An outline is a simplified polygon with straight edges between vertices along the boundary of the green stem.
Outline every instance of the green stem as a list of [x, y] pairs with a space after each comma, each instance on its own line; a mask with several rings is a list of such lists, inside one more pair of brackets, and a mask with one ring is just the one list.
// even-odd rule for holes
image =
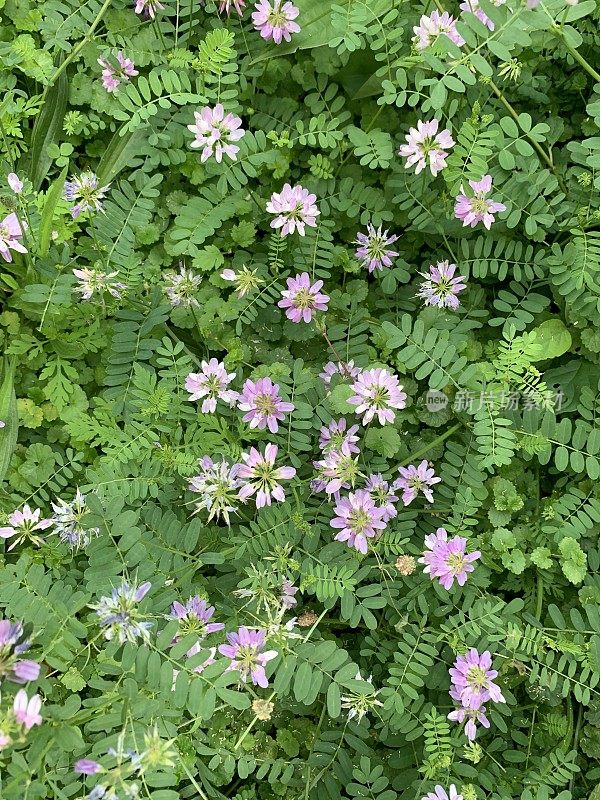
[[89, 30], [79, 44], [75, 46], [63, 63], [59, 66], [46, 87], [43, 93], [41, 102], [43, 103], [46, 98], [48, 92], [55, 82], [78, 55], [85, 45], [92, 40], [94, 32], [111, 3], [113, 0], [105, 0], [97, 15], [93, 21]]
[[398, 466], [403, 466], [416, 460], [443, 442], [448, 438], [456, 431], [461, 428], [462, 423], [458, 422], [452, 426], [446, 431], [435, 439], [417, 451], [411, 454], [408, 458], [401, 462]]
[[564, 34], [559, 26], [555, 26], [556, 31], [560, 34], [566, 48], [575, 60], [582, 66], [585, 71], [597, 81], [600, 82], [600, 75], [587, 61], [584, 57], [565, 40]]
[[542, 578], [539, 574], [537, 577], [536, 594], [536, 608], [535, 615], [538, 620], [541, 621], [541, 618], [543, 606], [544, 590]]

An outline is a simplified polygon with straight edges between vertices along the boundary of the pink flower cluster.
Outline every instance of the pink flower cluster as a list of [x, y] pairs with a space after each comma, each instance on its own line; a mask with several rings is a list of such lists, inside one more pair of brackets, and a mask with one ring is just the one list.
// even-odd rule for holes
[[291, 41], [291, 35], [300, 31], [300, 26], [294, 21], [300, 14], [299, 10], [292, 2], [281, 0], [273, 0], [272, 4], [267, 0], [260, 0], [256, 4], [256, 10], [252, 15], [252, 19], [255, 29], [259, 31], [262, 38], [266, 40], [272, 39], [276, 44], [280, 44], [282, 40]]
[[473, 563], [481, 557], [481, 553], [477, 551], [466, 553], [467, 539], [459, 536], [448, 539], [447, 531], [443, 528], [438, 528], [436, 532], [425, 537], [426, 550], [418, 562], [425, 564], [424, 573], [429, 574], [432, 580], [437, 577], [441, 585], [447, 590], [451, 588], [455, 579], [459, 586], [463, 586], [467, 582], [468, 574], [474, 570]]
[[455, 143], [448, 128], [438, 133], [439, 122], [436, 118], [428, 122], [418, 121], [416, 128], [411, 128], [405, 138], [407, 143], [400, 147], [399, 154], [406, 158], [406, 169], [415, 165], [415, 173], [418, 174], [428, 166], [434, 177], [446, 167], [447, 152]]
[[130, 78], [138, 75], [139, 73], [135, 68], [133, 61], [123, 55], [122, 51], [118, 51], [116, 57], [117, 64], [116, 66], [104, 58], [97, 59], [99, 65], [103, 67], [102, 76], [102, 83], [107, 92], [112, 93], [116, 91], [122, 81], [127, 82]]
[[242, 462], [231, 465], [223, 460], [220, 464], [216, 464], [207, 456], [200, 459], [201, 473], [192, 478], [189, 485], [190, 490], [200, 495], [200, 499], [197, 504], [197, 510], [205, 509], [209, 511], [209, 519], [223, 517], [229, 525], [229, 514], [236, 512], [239, 504], [254, 495], [257, 508], [271, 505], [273, 499], [282, 502], [285, 498], [285, 493], [281, 484], [281, 480], [289, 480], [295, 476], [297, 470], [290, 466], [277, 467], [275, 463], [279, 447], [269, 442], [265, 447], [264, 453], [251, 446], [249, 453], [241, 453]]
[[195, 124], [187, 126], [190, 131], [195, 134], [195, 139], [191, 144], [191, 148], [202, 148], [200, 161], [205, 162], [213, 155], [217, 163], [221, 163], [224, 154], [235, 161], [240, 148], [235, 143], [243, 137], [246, 131], [241, 127], [242, 123], [241, 118], [230, 113], [225, 114], [224, 106], [218, 102], [213, 108], [206, 106], [200, 111], [194, 112]]
[[494, 681], [499, 672], [492, 669], [492, 656], [488, 650], [480, 654], [477, 649], [471, 648], [466, 655], [459, 655], [449, 672], [451, 680], [450, 696], [458, 707], [448, 715], [449, 719], [461, 723], [465, 722], [465, 735], [472, 742], [476, 737], [478, 723], [489, 729], [490, 724], [487, 718], [485, 704], [490, 701], [504, 704], [506, 701], [499, 687]]
[[456, 199], [455, 210], [455, 217], [463, 222], [463, 227], [468, 226], [475, 227], [479, 222], [483, 222], [485, 228], [489, 230], [495, 219], [495, 214], [507, 210], [503, 203], [495, 201], [488, 197], [492, 187], [492, 175], [484, 175], [480, 181], [469, 180], [469, 185], [473, 194], [465, 194], [463, 187]]

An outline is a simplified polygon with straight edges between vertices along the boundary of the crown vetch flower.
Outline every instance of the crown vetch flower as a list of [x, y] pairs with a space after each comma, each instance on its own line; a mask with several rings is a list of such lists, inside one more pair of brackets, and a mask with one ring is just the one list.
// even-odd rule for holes
[[285, 492], [279, 481], [292, 479], [296, 473], [295, 468], [289, 466], [275, 467], [275, 461], [278, 449], [276, 445], [270, 443], [266, 445], [264, 455], [251, 446], [249, 453], [243, 453], [241, 457], [244, 463], [239, 466], [238, 476], [247, 482], [241, 488], [239, 494], [240, 499], [244, 500], [256, 493], [256, 507], [260, 508], [271, 504], [272, 497], [281, 502], [285, 499]]
[[477, 551], [466, 554], [467, 539], [459, 536], [448, 539], [446, 529], [438, 528], [435, 534], [430, 534], [425, 537], [425, 545], [427, 549], [419, 560], [419, 563], [425, 564], [424, 572], [430, 575], [431, 579], [438, 578], [441, 585], [448, 590], [452, 587], [455, 579], [461, 587], [467, 582], [468, 574], [474, 570], [473, 563], [481, 557], [481, 553]]
[[211, 622], [215, 610], [214, 606], [209, 606], [205, 600], [196, 595], [189, 598], [184, 605], [177, 601], [173, 602], [171, 609], [171, 618], [179, 620], [179, 634], [175, 641], [181, 636], [192, 634], [196, 635], [200, 641], [210, 634], [224, 629], [225, 625], [223, 623]]
[[154, 19], [157, 10], [163, 10], [164, 6], [157, 0], [135, 0], [135, 7], [134, 9], [136, 14], [142, 14], [148, 18]]
[[431, 575], [431, 578], [438, 577], [446, 589], [452, 587], [455, 576], [460, 585], [464, 584], [467, 578], [467, 573], [472, 572], [474, 567], [466, 565], [480, 557], [480, 553], [477, 551], [471, 554], [467, 561], [464, 555], [466, 544], [466, 539], [458, 537], [448, 540], [447, 531], [443, 528], [438, 528], [434, 534], [430, 534], [425, 537], [425, 545], [429, 552], [425, 551], [419, 562], [425, 564], [424, 572]]
[[198, 475], [192, 478], [188, 487], [190, 491], [200, 494], [201, 498], [196, 504], [196, 513], [204, 509], [209, 511], [208, 521], [214, 518], [224, 518], [227, 525], [231, 524], [229, 514], [237, 511], [239, 498], [239, 490], [243, 483], [239, 476], [240, 465], [236, 463], [231, 465], [223, 459], [218, 463], [214, 463], [209, 456], [205, 456], [198, 461], [203, 471]]
[[23, 183], [17, 174], [12, 172], [7, 175], [7, 181], [12, 191], [16, 194], [20, 194], [23, 189]]
[[456, 20], [447, 12], [440, 13], [435, 9], [430, 16], [422, 15], [418, 26], [414, 26], [413, 30], [417, 38], [415, 45], [418, 50], [422, 50], [436, 42], [440, 35], [444, 34], [455, 44], [459, 47], [464, 45], [465, 41], [456, 28]]
[[[464, 12], [469, 12], [475, 15], [490, 31], [494, 31], [495, 26], [493, 22], [481, 8], [478, 0], [465, 0], [460, 5], [460, 9]], [[494, 6], [498, 7], [504, 4], [507, 0], [491, 0]]]
[[172, 272], [168, 272], [164, 274], [165, 286], [165, 292], [172, 306], [177, 307], [181, 305], [188, 307], [199, 307], [199, 303], [194, 296], [202, 282], [202, 277], [181, 264], [179, 273]]
[[119, 642], [134, 642], [139, 638], [149, 641], [152, 622], [146, 620], [137, 607], [139, 603], [151, 588], [151, 582], [146, 582], [138, 586], [123, 579], [121, 586], [114, 588], [110, 596], [102, 596], [97, 604], [90, 605], [96, 612], [100, 625], [104, 630], [104, 635], [107, 640], [118, 638]]
[[245, 682], [250, 678], [253, 684], [264, 688], [268, 688], [268, 681], [265, 670], [265, 665], [279, 654], [274, 650], [264, 650], [266, 641], [267, 631], [262, 629], [250, 629], [242, 625], [237, 632], [230, 632], [225, 635], [229, 643], [218, 646], [219, 653], [231, 660], [227, 670], [239, 670], [241, 680]]
[[292, 187], [289, 183], [285, 183], [280, 193], [274, 192], [266, 206], [267, 212], [278, 215], [270, 222], [271, 227], [280, 229], [281, 236], [286, 236], [297, 230], [301, 236], [305, 236], [305, 225], [316, 227], [316, 218], [320, 213], [315, 203], [316, 195], [311, 193], [300, 185]]
[[24, 683], [38, 679], [40, 671], [40, 665], [35, 661], [19, 657], [30, 648], [30, 643], [23, 638], [23, 624], [19, 621], [12, 623], [6, 619], [0, 619], [0, 682], [4, 677], [15, 683]]
[[189, 373], [185, 381], [185, 388], [190, 394], [189, 401], [203, 399], [201, 409], [203, 413], [215, 413], [217, 405], [217, 400], [221, 399], [230, 406], [234, 405], [239, 396], [238, 392], [228, 389], [228, 385], [234, 380], [236, 373], [227, 373], [224, 363], [220, 362], [215, 358], [211, 358], [209, 362], [201, 361], [202, 373]]
[[[464, 731], [469, 741], [474, 741], [477, 734], [477, 722], [486, 728], [490, 728], [490, 723], [486, 715], [486, 709], [484, 705], [476, 709], [469, 709], [459, 705], [457, 708], [448, 714], [448, 719], [461, 724], [466, 721]], [[458, 703], [460, 703], [459, 694], [455, 687], [451, 687], [450, 692], [451, 697]]]
[[11, 250], [22, 253], [27, 253], [27, 250], [20, 241], [26, 228], [25, 222], [21, 223], [14, 211], [4, 218], [0, 224], [0, 255], [8, 263], [12, 262], [12, 257]]
[[369, 370], [363, 370], [351, 388], [357, 393], [348, 399], [349, 403], [357, 406], [356, 413], [363, 415], [362, 424], [367, 425], [376, 415], [381, 425], [395, 421], [395, 412], [391, 409], [403, 409], [406, 405], [407, 395], [403, 391], [396, 376], [381, 368], [377, 368]]
[[360, 473], [358, 462], [358, 457], [354, 458], [350, 455], [345, 455], [341, 451], [333, 450], [326, 454], [324, 459], [313, 462], [313, 466], [317, 469], [318, 476], [312, 483], [312, 491], [317, 492], [324, 491], [338, 499], [340, 490], [353, 487], [356, 479]]
[[367, 234], [360, 232], [357, 233], [357, 237], [354, 243], [358, 245], [355, 256], [370, 273], [376, 270], [381, 270], [385, 267], [391, 267], [393, 263], [393, 259], [397, 257], [398, 252], [386, 248], [390, 245], [397, 241], [399, 237], [394, 234], [388, 237], [388, 230], [382, 231], [381, 225], [376, 229], [370, 222], [367, 226]]
[[238, 399], [238, 408], [242, 411], [246, 412], [242, 418], [244, 422], [248, 422], [251, 428], [257, 428], [261, 430], [268, 428], [274, 434], [278, 429], [278, 422], [284, 419], [286, 413], [292, 412], [295, 408], [294, 404], [283, 401], [279, 394], [279, 385], [273, 383], [269, 377], [259, 378], [255, 383], [249, 379], [245, 381], [242, 392]]
[[353, 453], [359, 453], [360, 449], [356, 445], [360, 438], [355, 434], [359, 431], [359, 425], [353, 425], [347, 429], [347, 423], [345, 417], [338, 420], [331, 420], [328, 426], [324, 426], [320, 428], [319, 448], [325, 453], [332, 451], [338, 451], [345, 456], [349, 456]]
[[100, 531], [98, 527], [84, 528], [81, 523], [89, 513], [86, 503], [86, 496], [77, 488], [75, 497], [69, 502], [57, 497], [57, 503], [51, 503], [54, 513], [51, 519], [53, 526], [53, 533], [75, 550], [79, 549], [88, 545], [92, 537], [99, 535]]
[[434, 469], [430, 467], [426, 459], [420, 463], [418, 467], [411, 465], [407, 467], [399, 467], [398, 471], [400, 476], [393, 484], [392, 489], [402, 489], [402, 501], [406, 507], [422, 492], [426, 499], [431, 503], [433, 502], [433, 495], [430, 487], [440, 482], [441, 478], [435, 475]]
[[240, 148], [234, 143], [238, 141], [245, 135], [245, 131], [241, 128], [242, 122], [241, 118], [234, 115], [230, 112], [226, 114], [222, 103], [217, 103], [214, 108], [207, 106], [200, 111], [194, 113], [195, 123], [186, 127], [195, 134], [195, 140], [189, 145], [193, 148], [202, 148], [200, 159], [203, 163], [213, 155], [217, 163], [221, 162], [224, 154], [235, 161]]
[[331, 527], [342, 529], [334, 536], [335, 540], [346, 542], [349, 546], [366, 555], [368, 548], [368, 539], [376, 536], [378, 531], [385, 529], [384, 513], [382, 509], [377, 507], [369, 492], [361, 489], [340, 499], [335, 507], [336, 516], [330, 522]]
[[383, 521], [387, 523], [391, 519], [398, 515], [394, 504], [400, 499], [394, 493], [393, 489], [381, 474], [372, 474], [367, 479], [365, 486], [365, 490], [369, 492], [377, 506], [383, 511]]
[[262, 38], [266, 40], [272, 39], [276, 44], [280, 44], [283, 38], [287, 42], [291, 41], [291, 35], [300, 31], [300, 26], [294, 21], [300, 13], [299, 9], [290, 2], [283, 2], [283, 0], [273, 0], [273, 4], [267, 0], [259, 0], [255, 6], [255, 11], [252, 15], [252, 19], [255, 29], [259, 31]]
[[439, 121], [436, 119], [426, 122], [419, 120], [416, 128], [410, 128], [408, 133], [405, 137], [407, 143], [400, 146], [399, 154], [407, 159], [405, 165], [406, 169], [416, 164], [415, 173], [418, 174], [428, 166], [434, 177], [447, 166], [446, 159], [450, 149], [455, 143], [448, 129], [438, 132]]
[[0, 538], [7, 539], [13, 539], [8, 549], [12, 550], [16, 545], [25, 541], [28, 539], [37, 544], [42, 543], [42, 538], [33, 532], [44, 530], [50, 527], [53, 523], [52, 519], [40, 519], [41, 511], [39, 508], [34, 511], [26, 503], [23, 508], [12, 513], [8, 518], [9, 525], [0, 527]]
[[331, 361], [324, 365], [323, 372], [319, 374], [319, 377], [327, 387], [329, 386], [334, 375], [339, 374], [344, 378], [356, 379], [362, 373], [362, 368], [355, 366], [353, 360], [346, 363], [338, 362], [337, 364]]
[[324, 282], [320, 279], [311, 285], [309, 274], [305, 272], [287, 280], [287, 290], [282, 290], [282, 298], [278, 303], [278, 307], [286, 309], [286, 315], [293, 323], [310, 322], [315, 311], [326, 311], [330, 297], [320, 292]]
[[457, 295], [466, 288], [466, 277], [461, 275], [454, 277], [457, 268], [456, 264], [450, 264], [448, 260], [429, 266], [429, 273], [420, 273], [425, 280], [421, 283], [419, 291], [417, 296], [424, 300], [425, 305], [434, 306], [455, 310], [461, 305]]
[[488, 650], [480, 654], [476, 648], [471, 648], [466, 655], [459, 655], [449, 672], [455, 691], [455, 698], [467, 709], [479, 709], [489, 700], [502, 703], [506, 702], [498, 685], [493, 682], [499, 673], [491, 668], [492, 664], [492, 656]]
[[117, 65], [116, 67], [104, 58], [97, 59], [97, 63], [103, 67], [102, 76], [102, 83], [107, 92], [115, 92], [122, 81], [128, 82], [130, 78], [138, 75], [139, 73], [135, 68], [133, 61], [123, 55], [122, 51], [118, 51], [116, 57]]
[[433, 792], [430, 792], [421, 799], [424, 800], [463, 800], [463, 796], [458, 793], [455, 785], [451, 783], [448, 794], [446, 791], [441, 785], [436, 785]]
[[70, 181], [65, 181], [63, 197], [69, 202], [78, 201], [71, 209], [71, 215], [74, 220], [82, 213], [87, 211], [104, 213], [102, 202], [111, 184], [99, 187], [97, 177], [92, 171], [88, 170], [72, 177]]
[[484, 175], [480, 181], [469, 180], [469, 185], [474, 193], [473, 197], [465, 195], [462, 185], [460, 193], [456, 198], [455, 211], [455, 217], [463, 222], [463, 226], [475, 227], [481, 221], [488, 231], [495, 220], [495, 214], [506, 210], [506, 205], [487, 198], [492, 188], [492, 175]]
[[73, 291], [81, 295], [81, 300], [88, 300], [97, 292], [101, 294], [106, 290], [112, 297], [121, 298], [121, 293], [127, 288], [126, 284], [115, 280], [118, 274], [117, 272], [105, 273], [99, 270], [87, 268], [73, 269], [72, 272], [79, 281], [79, 285], [74, 287]]
[[243, 10], [245, 6], [245, 0], [221, 0], [219, 9], [219, 13], [226, 12], [228, 16], [231, 11], [231, 7], [233, 6], [240, 17], [243, 15]]

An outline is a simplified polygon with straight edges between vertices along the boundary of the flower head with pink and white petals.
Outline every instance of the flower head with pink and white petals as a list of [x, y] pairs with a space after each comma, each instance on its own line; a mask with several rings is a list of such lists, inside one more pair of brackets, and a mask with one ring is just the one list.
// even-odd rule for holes
[[110, 187], [110, 183], [100, 188], [97, 175], [89, 170], [86, 170], [78, 175], [74, 175], [71, 180], [65, 182], [63, 196], [67, 201], [71, 202], [75, 200], [79, 200], [71, 209], [71, 215], [73, 219], [77, 219], [81, 213], [88, 212], [97, 212], [104, 213], [102, 202], [106, 193]]
[[0, 538], [7, 539], [13, 539], [8, 549], [11, 550], [18, 544], [27, 540], [40, 544], [43, 539], [34, 532], [48, 529], [53, 523], [53, 519], [40, 519], [41, 513], [40, 508], [33, 511], [26, 503], [22, 509], [14, 512], [8, 517], [9, 525], [0, 527]]
[[27, 250], [19, 240], [22, 238], [27, 227], [25, 223], [20, 222], [15, 212], [13, 212], [6, 217], [0, 223], [0, 255], [8, 263], [13, 262], [11, 250], [22, 253], [27, 253]]
[[479, 181], [469, 180], [469, 185], [473, 192], [473, 196], [466, 195], [462, 186], [460, 193], [457, 197], [454, 211], [455, 217], [463, 222], [463, 226], [475, 227], [481, 221], [488, 231], [495, 220], [495, 214], [506, 210], [506, 205], [488, 198], [490, 192], [492, 188], [492, 175], [486, 175]]
[[218, 649], [220, 654], [230, 659], [230, 663], [226, 670], [239, 670], [241, 681], [246, 682], [250, 678], [253, 684], [267, 689], [268, 681], [265, 670], [265, 665], [279, 654], [275, 650], [265, 651], [264, 648], [266, 643], [267, 631], [263, 629], [256, 630], [241, 626], [237, 632], [225, 633], [228, 643], [220, 645]]
[[433, 792], [430, 792], [421, 799], [424, 800], [463, 800], [463, 796], [458, 793], [455, 785], [451, 783], [448, 794], [446, 791], [441, 785], [436, 785]]
[[424, 573], [429, 574], [432, 580], [438, 578], [441, 585], [448, 591], [456, 580], [460, 587], [466, 583], [468, 576], [474, 569], [473, 562], [481, 558], [481, 554], [478, 550], [471, 553], [466, 552], [467, 542], [466, 538], [458, 536], [448, 539], [447, 533], [444, 528], [438, 528], [436, 532], [425, 537], [425, 551], [418, 562], [425, 565]]
[[365, 490], [369, 492], [377, 506], [383, 513], [383, 521], [387, 523], [391, 519], [397, 516], [395, 505], [399, 498], [394, 494], [394, 490], [384, 478], [381, 474], [371, 474], [368, 478], [365, 484]]
[[118, 67], [101, 57], [96, 61], [103, 67], [102, 76], [102, 83], [107, 92], [112, 93], [117, 89], [121, 82], [128, 82], [130, 78], [138, 75], [139, 73], [135, 68], [133, 61], [123, 55], [122, 51], [118, 51], [116, 57]]
[[255, 6], [255, 11], [252, 15], [252, 19], [255, 29], [259, 31], [262, 38], [266, 40], [272, 39], [278, 45], [284, 40], [289, 42], [293, 33], [299, 32], [302, 28], [294, 21], [298, 16], [300, 11], [292, 2], [280, 0], [273, 0], [272, 4], [267, 0], [259, 0]]
[[338, 541], [347, 542], [348, 546], [355, 549], [359, 552], [366, 554], [368, 549], [368, 539], [374, 537], [386, 527], [383, 510], [377, 507], [369, 492], [361, 489], [340, 499], [335, 507], [336, 516], [330, 522], [331, 527], [342, 529], [333, 537]]
[[156, 10], [163, 10], [164, 6], [157, 0], [135, 0], [135, 6], [134, 10], [136, 14], [142, 14], [147, 18], [155, 19]]
[[223, 459], [220, 463], [214, 463], [209, 456], [205, 456], [198, 460], [203, 472], [192, 477], [188, 486], [189, 490], [200, 495], [200, 499], [195, 505], [196, 513], [205, 509], [209, 511], [208, 520], [223, 518], [228, 526], [230, 523], [230, 513], [236, 513], [238, 506], [239, 496], [238, 492], [243, 483], [238, 474], [240, 465], [236, 463], [232, 465]]
[[176, 601], [172, 604], [170, 617], [179, 621], [179, 630], [173, 640], [174, 644], [182, 637], [194, 634], [200, 642], [208, 635], [224, 629], [225, 623], [211, 622], [215, 610], [214, 606], [209, 606], [207, 602], [197, 594], [189, 598], [185, 604]]
[[219, 13], [226, 12], [228, 16], [231, 12], [231, 7], [233, 6], [240, 17], [243, 15], [243, 10], [245, 6], [245, 0], [221, 0], [219, 8]]
[[278, 302], [278, 306], [286, 310], [286, 315], [292, 322], [297, 323], [303, 321], [308, 324], [311, 320], [315, 311], [326, 311], [330, 297], [320, 292], [324, 282], [318, 279], [312, 286], [308, 272], [305, 272], [287, 280], [287, 290], [282, 290], [282, 299]]
[[[495, 26], [493, 22], [481, 8], [479, 4], [479, 0], [465, 0], [460, 5], [460, 9], [464, 12], [469, 12], [475, 15], [490, 31], [494, 31]], [[505, 4], [506, 0], [492, 0], [493, 5], [497, 7]]]
[[456, 688], [452, 686], [449, 693], [453, 700], [458, 704], [457, 708], [448, 714], [448, 719], [460, 724], [465, 723], [464, 732], [469, 741], [474, 741], [477, 734], [477, 723], [481, 724], [484, 728], [490, 728], [490, 723], [486, 715], [486, 709], [484, 705], [476, 709], [464, 708], [460, 703], [460, 695]]
[[78, 279], [79, 285], [75, 286], [73, 291], [81, 296], [81, 300], [89, 300], [95, 293], [102, 294], [106, 291], [114, 298], [120, 298], [123, 291], [127, 289], [127, 285], [114, 279], [118, 276], [117, 272], [106, 273], [96, 269], [84, 268], [72, 270], [74, 276]]
[[455, 44], [461, 48], [466, 42], [456, 29], [456, 20], [447, 12], [441, 13], [435, 9], [430, 16], [422, 15], [418, 26], [412, 27], [416, 37], [415, 45], [418, 50], [422, 50], [435, 43], [440, 35], [445, 35]]
[[355, 482], [360, 473], [358, 458], [343, 454], [339, 451], [331, 450], [322, 460], [314, 461], [313, 465], [317, 471], [317, 477], [313, 482], [313, 492], [324, 491], [338, 499], [340, 490], [354, 487]]
[[279, 394], [279, 385], [273, 383], [269, 377], [259, 378], [255, 383], [249, 379], [245, 381], [242, 392], [238, 399], [238, 408], [246, 413], [243, 417], [243, 422], [248, 422], [251, 428], [257, 428], [262, 431], [267, 427], [273, 433], [277, 432], [279, 422], [285, 418], [285, 414], [294, 410], [295, 405], [282, 400]]
[[492, 669], [492, 656], [488, 650], [480, 654], [477, 649], [471, 648], [466, 655], [459, 655], [449, 672], [451, 680], [455, 689], [455, 697], [466, 709], [479, 709], [489, 700], [502, 703], [506, 702], [498, 685], [493, 682], [499, 673]]
[[421, 284], [417, 296], [423, 299], [426, 306], [433, 306], [455, 310], [460, 306], [459, 293], [466, 289], [465, 276], [461, 275], [455, 277], [457, 266], [446, 261], [429, 266], [429, 273], [420, 273], [425, 280]]
[[327, 387], [329, 386], [334, 375], [339, 374], [345, 379], [355, 379], [362, 373], [362, 368], [355, 366], [353, 360], [346, 362], [337, 362], [339, 363], [329, 362], [323, 366], [323, 372], [319, 374], [319, 377]]
[[200, 111], [194, 113], [195, 123], [186, 127], [195, 134], [195, 140], [189, 145], [193, 148], [202, 148], [200, 161], [205, 163], [212, 155], [219, 164], [224, 154], [235, 161], [240, 148], [234, 143], [238, 141], [245, 135], [245, 131], [241, 128], [242, 122], [241, 118], [234, 115], [230, 112], [226, 114], [222, 103], [217, 103], [214, 108], [207, 106]]
[[266, 445], [264, 455], [252, 446], [249, 453], [242, 453], [241, 457], [243, 462], [239, 467], [237, 474], [239, 478], [246, 481], [239, 491], [240, 499], [245, 500], [256, 493], [256, 507], [260, 508], [271, 504], [273, 498], [278, 501], [283, 502], [285, 498], [285, 492], [279, 481], [292, 479], [296, 473], [295, 468], [289, 466], [279, 467], [274, 466], [278, 450], [276, 445], [270, 443]]
[[351, 388], [357, 393], [348, 399], [349, 403], [357, 406], [356, 413], [363, 415], [362, 424], [367, 425], [376, 415], [381, 425], [394, 421], [395, 417], [394, 409], [405, 409], [407, 395], [402, 391], [403, 387], [399, 383], [398, 378], [381, 367], [369, 370], [363, 370]]
[[349, 456], [353, 453], [359, 453], [360, 451], [356, 444], [360, 440], [356, 434], [359, 430], [359, 425], [354, 425], [347, 429], [347, 423], [345, 417], [338, 420], [331, 420], [328, 426], [324, 426], [320, 428], [319, 448], [325, 453], [332, 451], [338, 451], [344, 455]]
[[266, 206], [267, 212], [277, 215], [270, 223], [272, 228], [279, 229], [281, 236], [287, 236], [297, 230], [301, 236], [305, 236], [305, 226], [316, 227], [316, 218], [320, 213], [316, 205], [316, 195], [311, 193], [300, 185], [292, 187], [289, 183], [285, 183], [280, 193], [274, 192]]
[[189, 401], [203, 399], [201, 409], [203, 413], [215, 413], [218, 399], [222, 400], [230, 406], [234, 405], [239, 396], [238, 392], [228, 389], [228, 385], [234, 380], [236, 373], [227, 373], [224, 364], [212, 357], [209, 362], [201, 361], [201, 373], [189, 373], [185, 381], [185, 389], [190, 392]]
[[399, 237], [394, 234], [388, 237], [388, 230], [382, 231], [381, 224], [376, 230], [372, 224], [367, 224], [367, 234], [360, 232], [357, 233], [357, 238], [354, 243], [359, 245], [355, 252], [356, 258], [367, 268], [369, 273], [373, 273], [376, 270], [383, 270], [384, 267], [391, 267], [394, 259], [398, 256], [397, 252], [393, 250], [387, 249], [390, 245], [397, 241]]
[[406, 507], [422, 492], [426, 499], [431, 503], [433, 502], [433, 495], [430, 487], [441, 481], [441, 478], [435, 475], [434, 469], [429, 466], [427, 460], [423, 460], [418, 467], [411, 465], [407, 467], [399, 467], [399, 473], [400, 477], [393, 483], [392, 489], [402, 489], [402, 501]]
[[15, 696], [13, 704], [13, 713], [17, 723], [24, 726], [27, 731], [31, 729], [34, 725], [41, 725], [42, 719], [40, 712], [42, 704], [41, 696], [35, 694], [29, 699], [25, 690], [21, 689]]
[[447, 166], [446, 159], [449, 151], [455, 144], [448, 128], [438, 132], [439, 122], [436, 118], [427, 122], [419, 120], [416, 128], [410, 128], [408, 133], [405, 137], [407, 143], [400, 146], [399, 154], [406, 159], [405, 168], [415, 166], [415, 173], [418, 174], [428, 166], [434, 177]]

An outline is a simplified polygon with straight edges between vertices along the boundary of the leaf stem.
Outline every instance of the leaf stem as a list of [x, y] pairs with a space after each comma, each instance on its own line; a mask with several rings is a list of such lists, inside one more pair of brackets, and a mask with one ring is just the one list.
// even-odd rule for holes
[[68, 56], [58, 68], [45, 88], [41, 100], [42, 105], [46, 97], [48, 92], [55, 82], [70, 64], [75, 59], [86, 44], [92, 40], [94, 32], [111, 3], [113, 0], [105, 0], [98, 13], [92, 23], [90, 28], [82, 40], [73, 49]]

